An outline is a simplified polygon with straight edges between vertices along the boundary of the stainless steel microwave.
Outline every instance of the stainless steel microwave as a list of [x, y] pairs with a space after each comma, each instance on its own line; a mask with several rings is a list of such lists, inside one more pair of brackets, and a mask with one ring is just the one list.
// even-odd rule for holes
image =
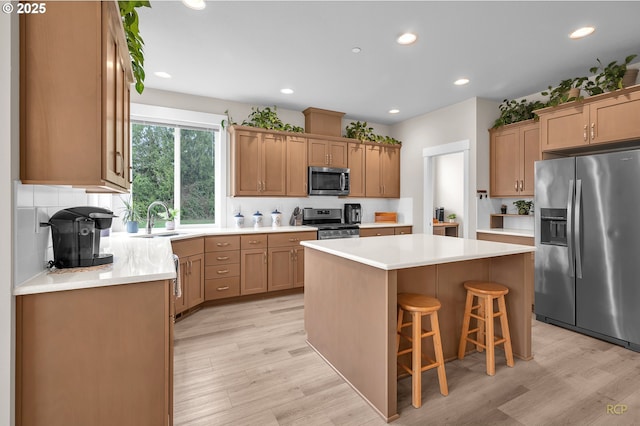
[[349, 195], [349, 179], [350, 169], [346, 168], [314, 167], [309, 167], [308, 185], [309, 195], [327, 195], [344, 196]]

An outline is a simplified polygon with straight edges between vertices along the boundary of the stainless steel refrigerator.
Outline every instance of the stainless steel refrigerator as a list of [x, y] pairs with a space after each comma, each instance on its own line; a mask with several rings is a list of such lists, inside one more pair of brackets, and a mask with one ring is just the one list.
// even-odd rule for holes
[[536, 319], [561, 326], [640, 351], [640, 150], [626, 151], [541, 161], [535, 163], [535, 241], [537, 249], [535, 256], [535, 311]]

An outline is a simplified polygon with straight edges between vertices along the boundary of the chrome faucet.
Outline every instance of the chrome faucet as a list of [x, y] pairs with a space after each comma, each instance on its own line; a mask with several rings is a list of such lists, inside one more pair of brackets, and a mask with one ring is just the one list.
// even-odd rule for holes
[[153, 218], [151, 215], [151, 210], [153, 206], [158, 205], [162, 206], [165, 210], [168, 218], [169, 215], [168, 208], [163, 202], [159, 201], [153, 201], [149, 206], [147, 212], [146, 233], [146, 234], [150, 234], [152, 233], [153, 223]]

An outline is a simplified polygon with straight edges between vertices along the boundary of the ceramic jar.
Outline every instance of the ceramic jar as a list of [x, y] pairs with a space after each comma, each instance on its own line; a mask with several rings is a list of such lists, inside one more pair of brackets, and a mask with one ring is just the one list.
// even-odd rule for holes
[[277, 209], [272, 212], [271, 211], [272, 223], [272, 227], [280, 227], [282, 224], [282, 213], [280, 212]]
[[253, 223], [254, 227], [261, 227], [262, 225], [263, 220], [263, 216], [259, 211], [255, 211], [257, 212], [253, 214]]
[[244, 224], [244, 217], [241, 213], [237, 213], [233, 218], [234, 220], [234, 224], [236, 228], [241, 228]]

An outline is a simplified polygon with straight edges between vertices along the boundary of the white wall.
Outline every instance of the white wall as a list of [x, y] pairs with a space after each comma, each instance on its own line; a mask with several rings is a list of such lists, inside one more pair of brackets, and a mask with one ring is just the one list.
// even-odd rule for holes
[[2, 13], [0, 17], [0, 199], [5, 200], [3, 236], [0, 240], [0, 425], [12, 425], [14, 421], [14, 413], [15, 397], [14, 390], [15, 314], [15, 299], [12, 295], [13, 279], [13, 226], [6, 226], [14, 223], [13, 210], [12, 181], [17, 178], [18, 168], [19, 123], [18, 112], [18, 60], [18, 15]]
[[466, 221], [464, 214], [464, 190], [463, 181], [464, 155], [461, 151], [457, 153], [444, 155], [434, 158], [434, 193], [433, 202], [435, 207], [444, 207], [444, 217], [446, 222], [448, 214], [456, 214], [455, 221], [461, 224], [459, 230], [459, 235], [463, 235], [463, 231]]

